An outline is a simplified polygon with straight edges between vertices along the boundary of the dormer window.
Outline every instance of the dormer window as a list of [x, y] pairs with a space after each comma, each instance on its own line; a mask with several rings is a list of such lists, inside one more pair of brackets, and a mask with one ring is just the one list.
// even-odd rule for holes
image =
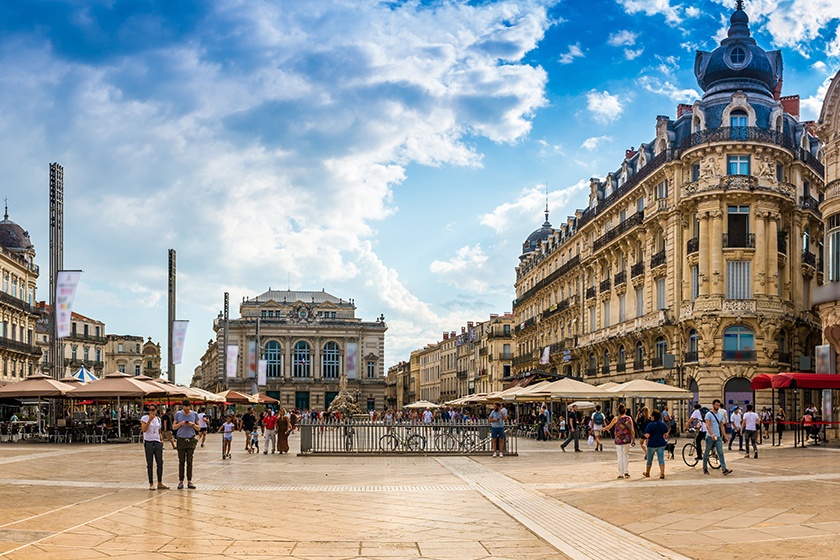
[[733, 49], [730, 55], [730, 59], [734, 65], [739, 65], [743, 64], [746, 59], [746, 54], [742, 47], [737, 47]]

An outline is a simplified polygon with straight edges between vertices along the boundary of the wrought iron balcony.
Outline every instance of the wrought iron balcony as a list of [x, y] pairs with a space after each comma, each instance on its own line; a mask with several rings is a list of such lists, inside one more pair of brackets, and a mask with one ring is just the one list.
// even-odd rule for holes
[[778, 358], [779, 363], [789, 364], [793, 363], [791, 361], [791, 354], [787, 352], [779, 352], [779, 360]]
[[653, 269], [659, 266], [666, 264], [667, 261], [665, 249], [651, 256], [651, 261], [650, 265], [651, 269]]
[[622, 373], [626, 371], [626, 363], [624, 362], [618, 362], [616, 366], [616, 372], [618, 373]]
[[695, 237], [687, 240], [687, 254], [695, 253], [699, 251], [699, 237]]
[[795, 149], [793, 142], [783, 131], [776, 131], [753, 127], [720, 127], [713, 129], [709, 129], [696, 132], [687, 137], [680, 145], [679, 150], [682, 152], [697, 146], [709, 143], [732, 142], [732, 141], [766, 143], [781, 146], [791, 151]]
[[722, 235], [722, 243], [724, 248], [755, 248], [755, 234], [733, 233], [726, 233]]
[[71, 332], [67, 338], [72, 340], [90, 342], [96, 344], [105, 344], [107, 341], [107, 337], [85, 334], [78, 332]]
[[815, 213], [816, 215], [821, 217], [822, 215], [819, 209], [819, 203], [814, 197], [810, 196], [801, 196], [799, 200], [799, 206], [804, 210], [809, 210]]
[[723, 350], [723, 361], [755, 361], [756, 357], [756, 352], [753, 350]]
[[502, 353], [498, 353], [498, 360], [512, 360], [512, 356], [513, 357], [511, 352], [500, 352]]
[[468, 375], [468, 372], [466, 371], [457, 371], [456, 374], [456, 378], [459, 379], [467, 379]]
[[685, 355], [685, 362], [697, 362], [699, 358], [699, 354], [696, 350], [691, 352], [686, 352]]
[[633, 364], [634, 370], [639, 371], [643, 370], [644, 368], [644, 360], [635, 359]]
[[587, 368], [585, 371], [586, 375], [589, 376], [595, 376], [597, 373], [597, 368]]
[[625, 270], [623, 270], [615, 274], [614, 278], [614, 282], [616, 286], [618, 286], [626, 283], [626, 279], [627, 275]]
[[599, 289], [599, 293], [601, 293], [608, 292], [611, 288], [611, 282], [608, 278], [600, 283]]
[[639, 262], [631, 266], [631, 278], [634, 278], [644, 273], [644, 264], [643, 262]]
[[720, 179], [720, 188], [724, 190], [747, 190], [751, 191], [758, 188], [758, 180], [756, 177], [749, 175], [741, 175], [737, 174], [735, 175], [729, 175], [725, 176]]
[[599, 249], [632, 228], [642, 223], [644, 218], [644, 211], [632, 215], [597, 239], [593, 242], [593, 250], [597, 251]]
[[609, 365], [605, 365], [601, 367], [601, 373], [604, 375], [609, 375], [610, 373], [610, 367]]
[[816, 268], [816, 255], [806, 250], [802, 254], [802, 263], [810, 266]]
[[0, 302], [10, 305], [18, 309], [27, 313], [33, 314], [36, 312], [36, 308], [30, 305], [25, 301], [14, 296], [10, 294], [0, 291]]
[[586, 289], [586, 299], [588, 299], [592, 298], [596, 296], [596, 289], [594, 286]]
[[663, 366], [663, 357], [661, 356], [656, 356], [651, 359], [651, 366], [654, 368], [659, 368]]
[[41, 356], [41, 349], [36, 346], [17, 341], [12, 340], [4, 337], [0, 337], [0, 348], [7, 349], [16, 352], [32, 356]]

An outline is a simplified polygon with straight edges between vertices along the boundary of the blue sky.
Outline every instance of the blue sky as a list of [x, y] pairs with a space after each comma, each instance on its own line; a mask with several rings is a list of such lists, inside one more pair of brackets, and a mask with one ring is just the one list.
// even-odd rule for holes
[[[408, 1], [323, 0], [318, 2], [20, 1], [0, 4], [0, 159], [11, 218], [30, 231], [43, 273], [38, 299], [48, 297], [48, 164], [56, 160], [65, 166], [65, 267], [85, 270], [74, 310], [105, 322], [107, 332], [150, 336], [166, 345], [166, 249], [178, 250], [179, 318], [191, 320], [184, 363], [177, 368], [179, 382], [188, 382], [212, 334], [212, 322], [229, 290], [233, 304], [271, 288], [324, 289], [339, 297], [356, 299], [358, 316], [370, 320], [383, 312], [389, 324], [385, 360], [389, 366], [446, 331], [511, 309], [514, 275], [522, 240], [542, 223], [546, 188], [554, 224], [586, 204], [588, 181], [619, 167], [626, 149], [652, 139], [656, 115], [675, 116], [677, 103], [691, 103], [700, 92], [692, 72], [695, 49], [714, 49], [735, 1], [640, 0]], [[784, 50], [784, 95], [802, 95], [802, 119], [815, 119], [830, 76], [840, 69], [840, 3], [836, 0], [747, 0], [753, 34], [762, 46]]]

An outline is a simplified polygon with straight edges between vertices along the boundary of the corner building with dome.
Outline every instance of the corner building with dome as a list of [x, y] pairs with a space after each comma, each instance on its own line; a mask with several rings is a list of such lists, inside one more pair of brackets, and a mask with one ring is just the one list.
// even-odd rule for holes
[[823, 226], [820, 211], [825, 186], [823, 156], [814, 123], [799, 121], [799, 96], [781, 96], [783, 72], [782, 52], [763, 50], [751, 36], [748, 17], [739, 1], [731, 17], [728, 35], [713, 52], [696, 52], [694, 72], [703, 95], [691, 105], [678, 105], [676, 119], [657, 116], [654, 139], [628, 151], [619, 168], [602, 179], [591, 179], [588, 206], [556, 228], [547, 221], [524, 242], [516, 275], [514, 376], [523, 377], [540, 370], [577, 377], [594, 384], [643, 378], [677, 385], [694, 392], [694, 400], [707, 404], [721, 397], [728, 407], [771, 397], [751, 390], [750, 381], [756, 374], [814, 370], [815, 346], [821, 344], [820, 321], [812, 309], [811, 292], [822, 284]]

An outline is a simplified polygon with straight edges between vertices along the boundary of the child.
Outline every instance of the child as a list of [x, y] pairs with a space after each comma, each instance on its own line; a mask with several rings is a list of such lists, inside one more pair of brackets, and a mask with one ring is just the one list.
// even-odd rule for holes
[[226, 422], [222, 425], [223, 433], [223, 459], [227, 458], [231, 458], [232, 433], [235, 427], [235, 426], [230, 415], [226, 415]]
[[249, 453], [259, 453], [259, 433], [255, 425], [253, 430], [250, 435], [251, 439], [249, 449]]

